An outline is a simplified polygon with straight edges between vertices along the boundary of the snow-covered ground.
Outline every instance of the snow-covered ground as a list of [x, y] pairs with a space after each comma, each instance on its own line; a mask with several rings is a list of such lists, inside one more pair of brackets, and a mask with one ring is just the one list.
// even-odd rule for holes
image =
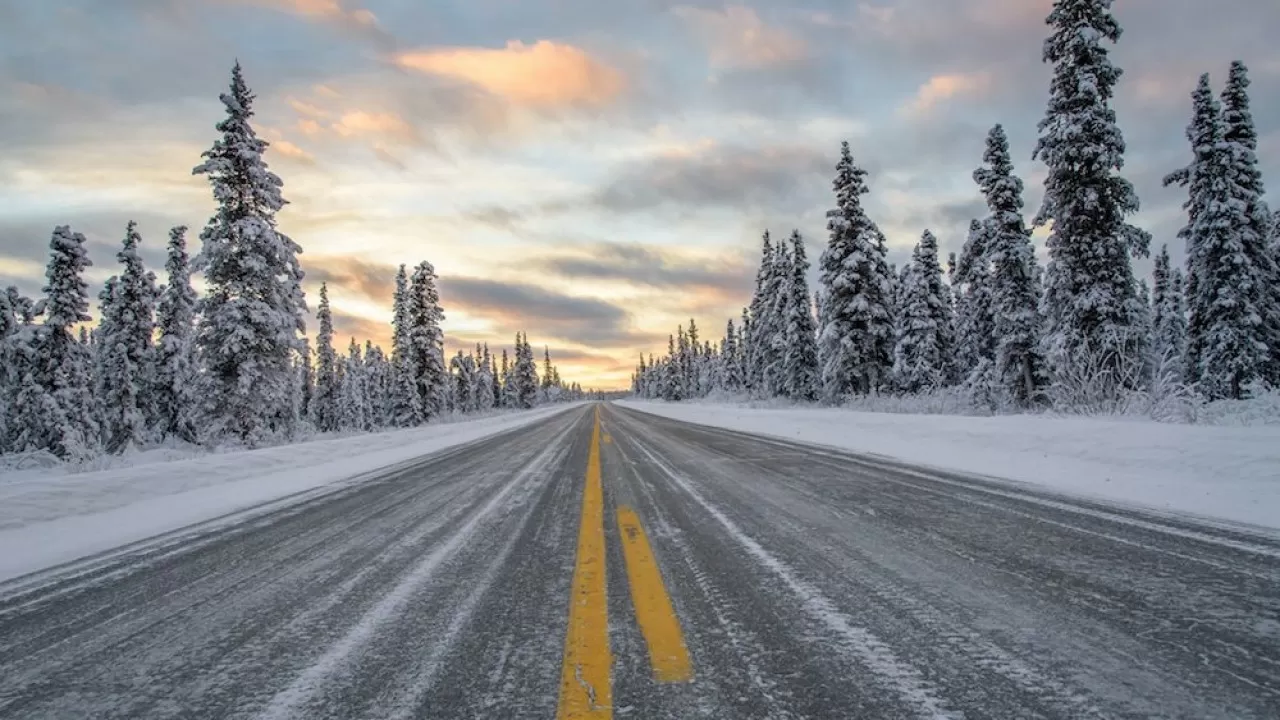
[[68, 473], [65, 468], [0, 473], [0, 581], [36, 571], [192, 525], [270, 503], [287, 504], [345, 484], [373, 472], [432, 453], [535, 422], [571, 406], [561, 405], [479, 419], [399, 431], [313, 441], [249, 451], [221, 453], [165, 462], [165, 451], [141, 453], [125, 460], [130, 466], [92, 472]]
[[1280, 529], [1280, 426], [1234, 427], [1168, 424], [1129, 419], [1071, 418], [1024, 415], [977, 417], [875, 413], [823, 408], [757, 409], [734, 405], [620, 401], [619, 405], [679, 420], [885, 456], [916, 464], [1037, 484], [1062, 492]]

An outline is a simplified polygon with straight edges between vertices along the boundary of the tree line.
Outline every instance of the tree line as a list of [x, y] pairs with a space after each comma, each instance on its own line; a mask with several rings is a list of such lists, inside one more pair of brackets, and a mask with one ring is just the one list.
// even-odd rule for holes
[[[47, 452], [72, 461], [175, 441], [213, 445], [230, 441], [250, 446], [293, 439], [312, 429], [326, 431], [416, 427], [447, 413], [483, 412], [495, 408], [520, 408], [586, 397], [579, 384], [564, 384], [545, 349], [541, 380], [527, 333], [517, 333], [513, 358], [503, 349], [500, 362], [483, 345], [445, 361], [442, 310], [434, 267], [423, 261], [408, 275], [402, 264], [396, 277], [391, 352], [352, 337], [345, 353], [337, 351], [327, 287], [321, 286], [314, 360], [305, 332], [308, 310], [302, 286], [301, 247], [277, 228], [275, 215], [285, 204], [281, 179], [269, 170], [262, 156], [269, 144], [258, 138], [250, 122], [254, 97], [236, 63], [228, 92], [220, 96], [227, 115], [215, 126], [220, 135], [192, 173], [207, 176], [218, 208], [199, 236], [203, 247], [194, 258], [188, 253], [186, 226], [170, 231], [164, 284], [142, 263], [138, 226], [129, 222], [117, 257], [121, 271], [107, 280], [99, 296], [100, 319], [92, 329], [85, 270], [91, 266], [85, 236], [64, 225], [53, 230], [42, 298], [30, 299], [11, 286], [0, 294], [0, 453]], [[205, 290], [197, 294], [191, 278], [202, 274]]]
[[[1131, 260], [1149, 255], [1150, 235], [1125, 220], [1140, 208], [1133, 186], [1121, 176], [1125, 144], [1111, 104], [1122, 71], [1110, 61], [1107, 46], [1122, 35], [1107, 0], [1056, 0], [1047, 21], [1051, 28], [1042, 57], [1053, 68], [1048, 105], [1032, 157], [1048, 166], [1043, 204], [1029, 226], [1022, 215], [1024, 184], [1015, 172], [1004, 127], [992, 127], [974, 182], [986, 201], [988, 215], [972, 221], [959, 255], [950, 254], [944, 276], [935, 235], [926, 230], [903, 268], [888, 264], [885, 236], [862, 207], [868, 178], [843, 142], [834, 180], [835, 208], [828, 212], [828, 244], [818, 263], [819, 288], [810, 295], [803, 239], [797, 230], [786, 243], [773, 243], [767, 231], [754, 293], [736, 328], [731, 319], [718, 347], [697, 342], [693, 321], [673, 335], [665, 357], [642, 356], [632, 379], [632, 392], [643, 397], [679, 400], [722, 393], [834, 403], [881, 392], [910, 396], [958, 387], [977, 405], [1025, 409], [1038, 406], [1097, 410], [1116, 407], [1129, 393], [1178, 391], [1208, 399], [1240, 399], [1280, 386], [1280, 213], [1269, 210], [1257, 155], [1258, 139], [1250, 107], [1248, 70], [1242, 62], [1232, 63], [1221, 96], [1215, 97], [1207, 73], [1192, 92], [1191, 162], [1165, 177], [1164, 184], [1186, 187], [1185, 268], [1172, 267], [1166, 244], [1156, 255], [1151, 283], [1136, 278]], [[1040, 266], [1032, 241], [1032, 229], [1048, 226], [1047, 265]]]

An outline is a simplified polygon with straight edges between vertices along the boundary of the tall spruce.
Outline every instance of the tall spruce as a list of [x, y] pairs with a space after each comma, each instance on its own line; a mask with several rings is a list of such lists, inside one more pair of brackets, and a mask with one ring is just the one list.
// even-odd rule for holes
[[734, 326], [733, 319], [728, 319], [726, 326], [726, 331], [721, 348], [721, 357], [722, 369], [721, 374], [723, 389], [730, 393], [739, 393], [743, 388], [743, 381], [737, 331]]
[[319, 291], [319, 299], [317, 317], [319, 328], [316, 343], [315, 387], [310, 409], [312, 423], [320, 432], [330, 432], [340, 429], [341, 419], [339, 415], [340, 383], [338, 360], [334, 345], [332, 317], [326, 284], [322, 284]]
[[784, 337], [782, 378], [784, 393], [793, 400], [810, 401], [817, 399], [819, 380], [817, 349], [817, 338], [807, 277], [809, 267], [803, 238], [798, 230], [792, 233], [790, 240], [791, 247], [789, 277], [785, 285], [786, 309]]
[[1229, 175], [1238, 185], [1233, 202], [1243, 204], [1236, 212], [1237, 231], [1244, 255], [1259, 274], [1260, 291], [1256, 301], [1262, 317], [1262, 337], [1257, 340], [1267, 346], [1264, 356], [1261, 381], [1280, 388], [1280, 259], [1273, 254], [1271, 245], [1274, 218], [1265, 200], [1266, 193], [1258, 157], [1258, 136], [1253, 119], [1248, 89], [1251, 83], [1244, 62], [1236, 61], [1231, 64], [1227, 82], [1221, 95], [1226, 149], [1228, 155]]
[[77, 341], [71, 329], [78, 323], [89, 321], [87, 285], [83, 277], [85, 269], [92, 265], [87, 255], [85, 237], [66, 226], [57, 226], [52, 233], [43, 299], [29, 311], [31, 315], [43, 315], [42, 325], [19, 390], [19, 423], [35, 423], [24, 430], [20, 449], [45, 449], [62, 458], [81, 459], [92, 456], [99, 448], [100, 429], [92, 411], [91, 389], [84, 369], [89, 364], [88, 350]]
[[99, 367], [100, 397], [104, 410], [104, 437], [106, 449], [113, 454], [144, 445], [149, 438], [149, 429], [156, 415], [155, 397], [146, 386], [154, 374], [153, 338], [155, 329], [154, 312], [156, 293], [154, 274], [146, 270], [138, 250], [141, 239], [135, 223], [130, 220], [117, 259], [123, 266], [121, 274], [110, 281], [102, 303], [103, 321], [99, 338]]
[[167, 281], [160, 292], [156, 307], [158, 338], [156, 348], [156, 373], [154, 385], [157, 432], [161, 438], [172, 436], [188, 442], [197, 440], [195, 414], [197, 399], [195, 392], [196, 376], [194, 345], [196, 293], [191, 283], [191, 269], [186, 244], [186, 225], [170, 229], [166, 263]]
[[409, 333], [408, 337], [409, 351], [415, 374], [416, 387], [424, 419], [429, 419], [444, 411], [444, 396], [447, 389], [447, 372], [444, 362], [444, 342], [441, 324], [445, 318], [436, 284], [437, 278], [434, 268], [429, 262], [423, 261], [416, 266], [410, 280], [408, 310]]
[[1122, 71], [1112, 63], [1103, 41], [1117, 42], [1122, 31], [1111, 12], [1112, 0], [1056, 0], [1047, 21], [1053, 29], [1044, 46], [1043, 60], [1053, 66], [1050, 98], [1033, 157], [1042, 160], [1048, 168], [1043, 205], [1035, 221], [1039, 225], [1053, 223], [1047, 243], [1050, 259], [1045, 275], [1046, 337], [1050, 363], [1063, 370], [1091, 357], [1118, 377], [1133, 377], [1128, 371], [1143, 359], [1145, 340], [1135, 331], [1140, 312], [1130, 255], [1146, 255], [1150, 236], [1124, 220], [1140, 208], [1133, 186], [1117, 173], [1123, 168], [1125, 144], [1110, 102]]
[[203, 156], [205, 160], [192, 173], [208, 177], [218, 209], [201, 234], [203, 246], [193, 265], [202, 272], [209, 290], [199, 303], [201, 319], [197, 332], [208, 410], [207, 419], [214, 436], [227, 435], [252, 446], [275, 434], [291, 435], [296, 426], [292, 397], [294, 355], [302, 348], [306, 306], [301, 284], [303, 274], [297, 257], [302, 248], [276, 229], [275, 215], [286, 203], [281, 193], [282, 180], [269, 170], [262, 157], [269, 144], [258, 138], [250, 122], [254, 97], [246, 85], [238, 62], [232, 72], [230, 92], [220, 96], [227, 116], [215, 126], [222, 135]]
[[892, 287], [882, 234], [862, 209], [861, 196], [867, 193], [866, 171], [854, 164], [849, 145], [844, 141], [833, 186], [837, 207], [828, 212], [829, 243], [820, 260], [820, 306], [819, 352], [823, 399], [833, 403], [851, 393], [867, 394], [877, 389], [888, 379], [891, 363], [893, 322], [890, 313]]
[[752, 321], [748, 324], [744, 321], [743, 326], [746, 333], [746, 339], [743, 350], [745, 355], [744, 381], [747, 389], [754, 390], [763, 386], [764, 367], [767, 362], [767, 358], [763, 349], [762, 335], [767, 332], [768, 322], [766, 316], [772, 300], [768, 293], [772, 280], [772, 273], [774, 268], [775, 252], [770, 234], [767, 230], [763, 233], [761, 256], [753, 293], [747, 313]]
[[1188, 290], [1189, 319], [1185, 365], [1187, 375], [1209, 399], [1245, 397], [1253, 383], [1265, 380], [1269, 362], [1267, 306], [1272, 294], [1268, 285], [1272, 277], [1266, 258], [1265, 243], [1254, 217], [1259, 201], [1254, 191], [1261, 181], [1248, 175], [1248, 140], [1227, 141], [1228, 126], [1219, 104], [1212, 94], [1207, 74], [1202, 76], [1193, 95], [1193, 118], [1187, 134], [1193, 145], [1193, 164], [1170, 179], [1188, 186], [1188, 224], [1181, 233], [1187, 240], [1188, 272], [1194, 283]]
[[987, 259], [988, 227], [976, 219], [970, 223], [969, 232], [958, 259], [953, 255], [951, 261], [951, 287], [954, 299], [956, 350], [956, 378], [972, 385], [985, 373], [994, 374], [996, 343], [990, 264]]
[[417, 388], [417, 373], [411, 346], [410, 293], [408, 277], [405, 265], [401, 264], [396, 275], [392, 324], [393, 328], [390, 376], [390, 412], [393, 426], [404, 428], [420, 425], [423, 421], [423, 414], [421, 396]]
[[899, 390], [910, 393], [928, 392], [946, 385], [950, 376], [949, 368], [953, 354], [951, 306], [948, 295], [950, 291], [943, 282], [936, 237], [926, 230], [914, 250], [909, 268], [902, 278], [902, 309], [894, 354], [894, 380]]
[[1048, 381], [1047, 367], [1042, 353], [1041, 338], [1042, 325], [1037, 284], [1037, 263], [1030, 233], [1023, 220], [1023, 183], [1014, 173], [1007, 137], [1001, 125], [995, 125], [989, 133], [983, 166], [974, 172], [973, 178], [984, 194], [990, 213], [985, 222], [985, 261], [989, 269], [990, 296], [993, 321], [995, 370], [1006, 393], [1018, 404], [1024, 407], [1036, 401]]
[[1156, 371], [1175, 381], [1181, 381], [1186, 375], [1182, 364], [1185, 351], [1187, 325], [1186, 320], [1183, 275], [1178, 269], [1172, 268], [1167, 245], [1163, 245], [1155, 260], [1153, 274], [1153, 315], [1152, 319], [1153, 333], [1152, 346], [1153, 364]]

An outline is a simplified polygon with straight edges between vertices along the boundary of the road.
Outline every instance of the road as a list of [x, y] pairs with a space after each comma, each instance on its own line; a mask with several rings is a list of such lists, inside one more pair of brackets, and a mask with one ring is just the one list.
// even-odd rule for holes
[[428, 457], [368, 481], [242, 523], [149, 544], [34, 582], [0, 585], [0, 717], [7, 718], [850, 718], [1280, 718], [1280, 541], [1234, 529], [1036, 493], [1015, 486], [903, 467], [887, 461], [666, 420], [612, 405], [587, 405], [513, 431]]

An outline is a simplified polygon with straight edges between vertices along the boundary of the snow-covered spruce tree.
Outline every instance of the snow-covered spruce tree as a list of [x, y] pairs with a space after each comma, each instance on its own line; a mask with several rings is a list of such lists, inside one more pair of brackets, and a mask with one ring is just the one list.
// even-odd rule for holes
[[[1192, 94], [1193, 116], [1186, 130], [1186, 137], [1191, 144], [1193, 157], [1190, 164], [1171, 173], [1164, 178], [1164, 186], [1179, 185], [1188, 188], [1188, 198], [1183, 205], [1189, 220], [1177, 235], [1183, 240], [1186, 268], [1186, 295], [1188, 302], [1199, 294], [1199, 281], [1197, 270], [1200, 263], [1199, 250], [1196, 246], [1195, 229], [1204, 210], [1202, 204], [1209, 195], [1210, 176], [1205, 170], [1212, 164], [1212, 156], [1217, 151], [1216, 136], [1220, 122], [1220, 109], [1214, 99], [1208, 74], [1203, 74]], [[1200, 364], [1200, 339], [1204, 337], [1203, 329], [1196, 326], [1200, 318], [1192, 314], [1189, 321], [1186, 350], [1183, 364], [1186, 382], [1197, 383]]]
[[[956, 350], [956, 378], [967, 384], [994, 382], [995, 354], [995, 337], [990, 267], [986, 252], [988, 227], [974, 219], [970, 224], [968, 236], [958, 259], [951, 257], [951, 287], [954, 299]], [[979, 379], [984, 374], [992, 377]]]
[[774, 245], [774, 255], [766, 293], [770, 300], [760, 323], [759, 334], [761, 340], [763, 397], [778, 397], [786, 394], [785, 355], [787, 323], [791, 298], [786, 288], [791, 279], [791, 253], [786, 242], [782, 241]]
[[1182, 273], [1171, 266], [1167, 245], [1163, 245], [1155, 260], [1153, 274], [1153, 327], [1152, 350], [1153, 364], [1157, 372], [1167, 375], [1171, 380], [1179, 382], [1186, 376], [1182, 365], [1186, 341], [1186, 322], [1183, 279]]
[[153, 387], [156, 411], [156, 431], [160, 438], [175, 437], [187, 442], [196, 442], [195, 412], [197, 403], [196, 388], [197, 383], [194, 347], [196, 293], [191, 284], [191, 270], [186, 244], [186, 226], [177, 226], [170, 231], [166, 264], [167, 281], [160, 292], [156, 307], [157, 340], [155, 381]]
[[860, 197], [867, 192], [866, 171], [854, 164], [849, 145], [844, 142], [833, 186], [838, 207], [828, 212], [829, 243], [820, 260], [820, 301], [822, 308], [822, 324], [819, 330], [819, 355], [822, 377], [822, 396], [826, 402], [835, 403], [850, 393], [867, 394], [880, 388], [888, 379], [891, 363], [893, 321], [890, 315], [891, 285], [882, 235], [863, 209]]
[[311, 412], [311, 404], [315, 389], [315, 378], [310, 341], [304, 338], [303, 346], [296, 359], [297, 387], [298, 398], [297, 407], [300, 417], [310, 424]]
[[281, 194], [282, 180], [269, 170], [262, 156], [269, 144], [258, 138], [250, 123], [254, 96], [247, 87], [238, 62], [232, 72], [230, 92], [221, 96], [227, 115], [215, 128], [222, 133], [192, 174], [207, 175], [219, 208], [201, 233], [202, 249], [193, 266], [202, 272], [209, 290], [197, 305], [201, 319], [196, 333], [207, 409], [203, 417], [212, 438], [231, 437], [252, 446], [278, 434], [290, 436], [297, 426], [292, 404], [293, 360], [305, 331], [306, 304], [301, 286], [303, 275], [297, 256], [302, 248], [276, 229], [275, 215], [286, 203]]
[[1232, 63], [1226, 85], [1221, 96], [1226, 149], [1228, 153], [1229, 173], [1238, 185], [1234, 201], [1244, 205], [1237, 212], [1238, 231], [1243, 253], [1260, 273], [1261, 291], [1258, 301], [1263, 323], [1263, 342], [1268, 346], [1261, 379], [1273, 387], [1280, 387], [1280, 258], [1276, 257], [1271, 246], [1274, 219], [1265, 201], [1265, 188], [1258, 160], [1258, 137], [1251, 110], [1248, 70], [1244, 63], [1237, 61]]
[[1189, 226], [1183, 230], [1188, 240], [1188, 269], [1196, 284], [1188, 295], [1189, 319], [1186, 363], [1188, 375], [1208, 398], [1244, 398], [1252, 384], [1265, 379], [1269, 358], [1265, 312], [1271, 294], [1267, 285], [1271, 278], [1265, 259], [1264, 239], [1254, 231], [1255, 224], [1249, 213], [1257, 201], [1238, 160], [1243, 153], [1241, 144], [1226, 141], [1227, 127], [1218, 104], [1212, 96], [1206, 74], [1193, 94], [1194, 116], [1189, 136], [1193, 134], [1197, 157], [1187, 174]]
[[443, 394], [447, 388], [447, 373], [444, 363], [444, 342], [441, 324], [445, 317], [440, 301], [436, 283], [437, 277], [432, 264], [423, 260], [415, 269], [410, 280], [408, 309], [409, 317], [409, 351], [416, 374], [416, 385], [424, 419], [431, 419], [443, 411]]
[[1043, 355], [1035, 254], [1030, 233], [1023, 220], [1023, 183], [1014, 173], [1007, 137], [1001, 125], [995, 125], [989, 133], [983, 166], [974, 172], [973, 178], [984, 194], [990, 213], [985, 222], [985, 263], [988, 267], [991, 307], [993, 322], [995, 371], [1005, 392], [1020, 406], [1025, 407], [1038, 401], [1048, 382], [1048, 371]]
[[946, 384], [953, 350], [951, 334], [951, 309], [948, 297], [949, 290], [943, 282], [936, 237], [926, 230], [914, 250], [910, 268], [903, 278], [902, 299], [902, 312], [894, 355], [894, 373], [895, 383], [899, 390], [908, 393], [926, 392], [938, 389]]
[[341, 419], [339, 413], [340, 390], [337, 357], [333, 342], [333, 332], [332, 317], [326, 284], [322, 284], [319, 291], [319, 301], [317, 315], [319, 328], [316, 343], [315, 387], [310, 408], [312, 423], [319, 432], [332, 432], [341, 428]]
[[807, 277], [809, 266], [801, 233], [797, 230], [791, 234], [790, 275], [785, 287], [786, 307], [782, 373], [784, 393], [793, 400], [802, 401], [817, 400], [819, 381], [816, 332]]
[[686, 389], [691, 397], [700, 397], [703, 393], [700, 383], [700, 377], [699, 368], [701, 356], [701, 348], [696, 321], [691, 317], [687, 333], [688, 351], [684, 356], [685, 364], [684, 370], [685, 374], [684, 380]]
[[668, 350], [667, 356], [663, 361], [663, 369], [661, 383], [661, 398], [670, 402], [683, 400], [684, 398], [681, 393], [682, 385], [680, 378], [680, 371], [675, 336], [669, 335]]
[[88, 350], [77, 342], [72, 332], [74, 325], [89, 320], [87, 287], [83, 277], [84, 270], [92, 264], [87, 257], [85, 236], [65, 226], [57, 226], [52, 233], [43, 299], [30, 311], [34, 315], [43, 315], [43, 323], [33, 343], [31, 359], [26, 363], [31, 378], [24, 376], [19, 394], [21, 423], [35, 422], [35, 426], [25, 429], [18, 450], [45, 449], [64, 459], [86, 459], [99, 450], [100, 428], [94, 416], [89, 378], [83, 369], [89, 365]]
[[460, 350], [451, 360], [450, 369], [453, 382], [452, 394], [455, 405], [455, 411], [461, 413], [470, 413], [476, 411], [476, 404], [474, 394], [475, 364], [473, 359]]
[[723, 389], [729, 393], [740, 393], [743, 388], [743, 381], [738, 344], [738, 335], [732, 319], [728, 319], [726, 326], [726, 332], [722, 343], [720, 361], [722, 366], [721, 375]]
[[419, 426], [424, 421], [421, 398], [417, 388], [417, 373], [411, 348], [411, 332], [409, 283], [405, 265], [401, 264], [397, 272], [394, 296], [392, 350], [390, 376], [390, 412], [392, 426], [403, 428]]
[[337, 405], [338, 427], [345, 430], [364, 431], [369, 430], [367, 402], [362, 352], [354, 337], [351, 337], [347, 354], [342, 364]]
[[531, 344], [527, 341], [527, 334], [517, 334], [517, 354], [513, 381], [515, 394], [514, 399], [514, 406], [523, 409], [528, 409], [534, 407], [537, 401], [538, 379], [536, 365]]
[[[0, 292], [0, 453], [45, 449], [39, 439], [43, 430], [39, 422], [28, 429], [23, 424], [28, 418], [24, 411], [37, 411], [40, 404], [48, 397], [36, 382], [40, 344], [39, 328], [35, 323], [35, 303], [21, 294], [16, 286], [10, 286]], [[25, 391], [28, 396], [27, 401], [37, 405], [19, 406], [19, 394]], [[37, 443], [27, 447], [29, 441]], [[36, 430], [34, 435], [27, 430]], [[32, 387], [27, 387], [28, 380]]]
[[751, 320], [750, 324], [744, 323], [746, 338], [743, 349], [745, 358], [744, 379], [746, 388], [753, 391], [762, 385], [764, 356], [760, 349], [760, 339], [757, 333], [757, 328], [764, 328], [767, 323], [765, 318], [772, 299], [767, 294], [771, 281], [771, 276], [775, 254], [770, 234], [766, 229], [763, 236], [761, 257], [752, 297], [749, 308], [745, 311], [744, 318], [749, 316]]
[[1053, 223], [1047, 243], [1050, 259], [1046, 273], [1044, 302], [1048, 359], [1059, 380], [1074, 375], [1081, 363], [1092, 363], [1110, 384], [1104, 394], [1117, 395], [1142, 383], [1139, 367], [1146, 353], [1145, 340], [1136, 330], [1140, 310], [1130, 256], [1147, 254], [1150, 236], [1124, 220], [1139, 209], [1139, 202], [1131, 184], [1117, 174], [1123, 168], [1125, 145], [1111, 105], [1114, 89], [1123, 72], [1111, 62], [1103, 41], [1117, 42], [1122, 31], [1110, 11], [1113, 0], [1056, 0], [1047, 21], [1053, 29], [1044, 46], [1043, 60], [1053, 66], [1050, 97], [1034, 155], [1048, 166], [1044, 203], [1035, 221], [1039, 225]]
[[371, 426], [376, 429], [394, 427], [391, 411], [391, 370], [383, 349], [366, 339], [363, 357], [365, 369], [367, 405], [370, 414], [369, 419]]
[[495, 398], [492, 367], [492, 359], [486, 344], [483, 348], [477, 347], [477, 355], [479, 362], [472, 393], [476, 400], [476, 409], [481, 412], [491, 410], [495, 405]]
[[149, 380], [155, 376], [153, 338], [155, 329], [154, 312], [156, 293], [154, 274], [146, 270], [137, 249], [141, 240], [133, 221], [128, 223], [122, 248], [116, 256], [123, 267], [121, 274], [108, 281], [102, 300], [103, 323], [100, 329], [98, 372], [99, 398], [103, 405], [103, 434], [107, 452], [120, 453], [131, 447], [140, 447], [150, 439], [149, 428], [154, 425], [157, 414], [154, 395], [149, 392]]

